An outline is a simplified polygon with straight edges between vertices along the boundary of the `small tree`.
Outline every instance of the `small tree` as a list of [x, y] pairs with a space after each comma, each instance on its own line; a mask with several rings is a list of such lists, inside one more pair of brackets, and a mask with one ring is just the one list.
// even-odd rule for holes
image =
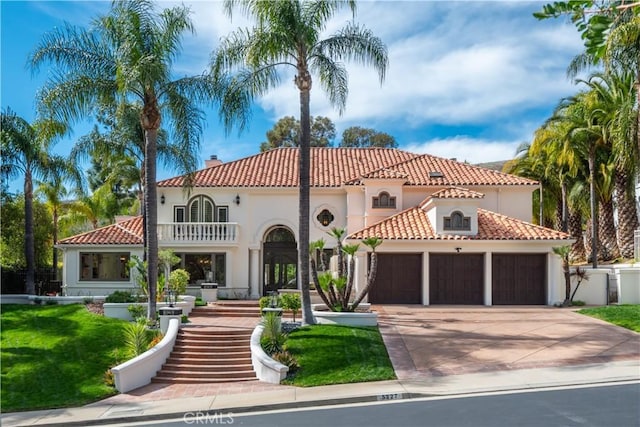
[[301, 308], [301, 300], [299, 294], [295, 293], [291, 294], [289, 293], [285, 293], [281, 295], [281, 302], [283, 310], [292, 311], [293, 321], [294, 323], [296, 320], [296, 316], [298, 312]]
[[177, 295], [181, 295], [185, 294], [187, 286], [189, 281], [190, 275], [186, 270], [182, 269], [177, 269], [170, 272], [169, 279], [169, 289], [173, 290]]
[[372, 249], [369, 271], [365, 285], [351, 302], [351, 298], [355, 276], [355, 255], [359, 248], [360, 244], [343, 245], [342, 240], [345, 234], [345, 229], [333, 228], [329, 234], [337, 239], [337, 264], [336, 271], [325, 271], [317, 268], [316, 257], [321, 257], [325, 242], [321, 240], [309, 244], [316, 256], [311, 256], [311, 272], [313, 281], [320, 297], [331, 311], [355, 311], [358, 306], [368, 293], [375, 279], [377, 267], [377, 255], [374, 250], [383, 242], [380, 238], [368, 238], [361, 242]]
[[565, 299], [562, 306], [569, 306], [571, 302], [571, 279], [569, 257], [571, 246], [567, 245], [568, 246], [556, 247], [552, 248], [553, 252], [561, 258], [564, 278], [565, 282]]
[[159, 287], [158, 292], [158, 298], [161, 299], [164, 291], [170, 289], [170, 285], [171, 267], [181, 261], [181, 258], [175, 255], [173, 251], [169, 250], [162, 250], [158, 252], [158, 259], [160, 264], [164, 271], [164, 283], [158, 283], [165, 286], [163, 288]]
[[582, 282], [586, 280], [587, 282], [589, 279], [588, 274], [586, 269], [580, 267], [576, 267], [576, 269], [571, 274], [572, 277], [576, 278], [577, 281], [576, 286], [571, 295], [570, 299], [570, 303], [572, 304], [576, 293]]

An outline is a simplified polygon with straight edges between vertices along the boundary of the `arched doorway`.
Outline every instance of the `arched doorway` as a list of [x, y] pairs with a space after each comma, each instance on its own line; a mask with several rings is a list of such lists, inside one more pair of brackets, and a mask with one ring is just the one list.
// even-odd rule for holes
[[298, 258], [297, 245], [293, 234], [289, 229], [279, 226], [270, 230], [265, 236], [263, 247], [263, 295], [268, 295], [268, 293], [279, 289], [286, 288], [297, 289], [297, 264]]

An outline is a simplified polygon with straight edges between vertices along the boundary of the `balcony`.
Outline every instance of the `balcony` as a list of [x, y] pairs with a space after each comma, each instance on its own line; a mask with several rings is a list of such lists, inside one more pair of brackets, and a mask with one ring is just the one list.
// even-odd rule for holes
[[178, 245], [196, 244], [219, 245], [236, 245], [238, 242], [238, 237], [239, 227], [237, 223], [232, 223], [226, 222], [222, 223], [218, 222], [210, 223], [184, 223], [171, 223], [157, 224], [159, 243], [165, 244]]

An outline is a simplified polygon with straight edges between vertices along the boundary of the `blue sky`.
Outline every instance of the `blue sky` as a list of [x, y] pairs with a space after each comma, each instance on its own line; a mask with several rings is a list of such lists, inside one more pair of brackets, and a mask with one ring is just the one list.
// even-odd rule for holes
[[[381, 87], [373, 70], [349, 64], [349, 97], [345, 113], [339, 117], [317, 85], [311, 92], [311, 114], [330, 117], [337, 129], [336, 145], [344, 129], [350, 126], [370, 127], [393, 135], [403, 149], [476, 163], [512, 158], [520, 142], [530, 141], [533, 131], [545, 120], [561, 98], [575, 93], [576, 87], [565, 77], [566, 65], [583, 48], [577, 29], [563, 19], [538, 22], [531, 14], [542, 7], [542, 2], [410, 1], [361, 1], [356, 21], [368, 27], [388, 45], [390, 63], [385, 82]], [[108, 11], [110, 1], [1, 1], [1, 104], [3, 109], [9, 107], [27, 120], [35, 119], [35, 94], [46, 80], [49, 69], [43, 68], [35, 76], [25, 66], [27, 57], [44, 34], [65, 22], [86, 27], [96, 15]], [[257, 153], [266, 133], [278, 119], [286, 115], [299, 116], [298, 93], [290, 76], [282, 79], [283, 84], [256, 102], [251, 128], [240, 135], [236, 131], [227, 137], [221, 129], [216, 110], [207, 110], [207, 123], [202, 140], [202, 163], [213, 153], [226, 162]], [[176, 76], [202, 73], [206, 69], [211, 51], [217, 47], [218, 40], [236, 28], [251, 24], [237, 13], [231, 22], [222, 10], [220, 1], [184, 1], [191, 8], [197, 34], [184, 39], [183, 54], [174, 67]], [[55, 151], [67, 155], [76, 139], [89, 132], [92, 119], [75, 126], [73, 134], [56, 144]], [[328, 35], [344, 25], [351, 16], [346, 13], [336, 17], [327, 28]], [[159, 169], [158, 179], [174, 176], [173, 170]], [[177, 2], [158, 2], [159, 7], [169, 7]], [[10, 187], [17, 191], [21, 183], [13, 182]]]

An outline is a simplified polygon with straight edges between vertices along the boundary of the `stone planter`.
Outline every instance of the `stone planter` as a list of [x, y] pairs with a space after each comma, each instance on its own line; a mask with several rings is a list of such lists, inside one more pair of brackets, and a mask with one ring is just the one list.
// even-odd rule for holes
[[217, 297], [218, 287], [217, 283], [201, 283], [201, 289], [202, 299], [206, 302], [217, 302]]
[[[105, 317], [115, 318], [130, 321], [134, 320], [129, 313], [128, 308], [131, 305], [137, 305], [145, 307], [145, 314], [147, 309], [147, 303], [104, 303], [103, 307]], [[190, 302], [180, 301], [175, 304], [176, 307], [181, 309], [184, 315], [188, 309]], [[157, 302], [156, 305], [157, 309], [168, 306], [168, 304], [164, 302]]]
[[317, 311], [313, 310], [313, 315], [318, 324], [329, 324], [360, 327], [365, 326], [377, 326], [377, 312], [343, 312], [321, 311]]

